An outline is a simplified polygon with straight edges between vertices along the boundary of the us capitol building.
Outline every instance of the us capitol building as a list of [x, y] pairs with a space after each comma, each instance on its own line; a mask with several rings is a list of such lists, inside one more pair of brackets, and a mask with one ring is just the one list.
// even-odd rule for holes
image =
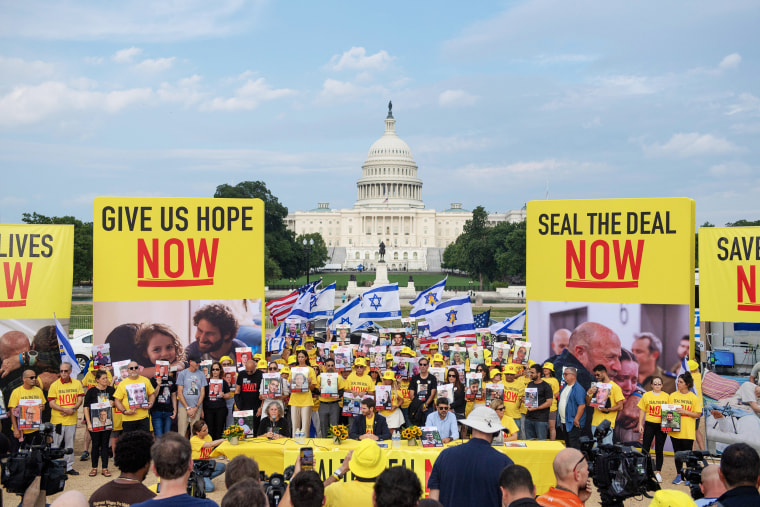
[[[362, 167], [362, 176], [357, 182], [357, 199], [352, 209], [330, 209], [328, 202], [319, 203], [314, 210], [290, 212], [286, 218], [286, 226], [298, 235], [317, 232], [321, 234], [328, 249], [328, 269], [355, 269], [360, 265], [372, 271], [379, 260], [378, 246], [382, 240], [386, 246], [385, 260], [390, 270], [425, 271], [440, 271], [443, 252], [446, 246], [454, 242], [462, 232], [466, 221], [472, 218], [472, 212], [462, 208], [462, 204], [453, 202], [448, 210], [439, 211], [425, 208], [422, 198], [422, 181], [418, 176], [418, 167], [407, 144], [396, 133], [391, 103], [385, 121], [385, 132], [369, 149], [368, 157]], [[491, 213], [488, 218], [489, 224], [525, 221], [526, 208], [502, 213]]]

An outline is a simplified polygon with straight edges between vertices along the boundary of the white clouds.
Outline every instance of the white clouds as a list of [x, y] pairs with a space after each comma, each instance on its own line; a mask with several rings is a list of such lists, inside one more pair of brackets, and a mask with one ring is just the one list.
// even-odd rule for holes
[[29, 61], [13, 57], [5, 57], [0, 54], [0, 83], [11, 85], [11, 78], [13, 83], [26, 82], [35, 82], [52, 77], [55, 72], [55, 65], [39, 60]]
[[449, 153], [463, 151], [477, 151], [491, 147], [496, 143], [491, 139], [480, 137], [463, 137], [455, 135], [453, 136], [423, 139], [415, 143], [415, 147], [414, 151], [420, 153]]
[[701, 134], [696, 133], [678, 133], [673, 135], [669, 141], [664, 144], [655, 144], [642, 146], [646, 155], [657, 157], [668, 157], [683, 158], [714, 155], [730, 153], [742, 151], [742, 149], [724, 138], [720, 138], [709, 134]]
[[543, 65], [564, 64], [575, 64], [592, 62], [598, 59], [598, 55], [586, 54], [561, 54], [543, 54], [539, 55], [534, 59], [536, 63]]
[[110, 113], [115, 113], [130, 105], [149, 100], [153, 92], [148, 88], [139, 88], [101, 92], [88, 89], [78, 89], [61, 82], [49, 81], [35, 86], [19, 86], [0, 98], [0, 125], [8, 126], [35, 123], [53, 115], [69, 111], [104, 111]]
[[730, 162], [711, 166], [709, 169], [711, 175], [719, 178], [726, 177], [737, 177], [751, 174], [751, 168], [748, 164], [741, 162]]
[[734, 69], [739, 65], [742, 60], [741, 56], [737, 53], [733, 53], [728, 55], [720, 62], [719, 67], [722, 70]]
[[146, 59], [137, 64], [134, 68], [139, 71], [150, 72], [158, 72], [166, 70], [172, 67], [176, 57], [170, 57], [168, 58]]
[[469, 106], [475, 104], [479, 98], [463, 90], [447, 90], [439, 94], [438, 104], [444, 107]]
[[726, 115], [733, 115], [743, 113], [760, 113], [760, 99], [749, 93], [743, 93], [739, 95], [739, 101], [735, 104], [730, 105]]
[[263, 102], [274, 100], [294, 95], [298, 92], [294, 90], [285, 88], [279, 89], [275, 89], [266, 82], [264, 78], [259, 78], [255, 80], [248, 79], [246, 83], [236, 90], [233, 97], [227, 98], [217, 97], [205, 104], [201, 105], [201, 110], [208, 111], [230, 111], [251, 110], [256, 108]]
[[395, 58], [390, 56], [384, 49], [372, 55], [367, 56], [365, 47], [353, 47], [340, 56], [336, 55], [332, 57], [328, 66], [331, 69], [336, 71], [349, 70], [358, 70], [365, 71], [372, 70], [377, 71], [386, 69]]
[[159, 98], [163, 101], [173, 103], [180, 103], [188, 106], [197, 103], [203, 99], [204, 95], [199, 88], [202, 77], [198, 75], [194, 75], [180, 80], [175, 84], [171, 84], [167, 82], [162, 83], [156, 92]]
[[133, 46], [133, 47], [123, 49], [118, 51], [111, 57], [114, 62], [121, 63], [131, 63], [135, 57], [142, 53], [142, 49]]
[[352, 100], [369, 95], [382, 95], [387, 94], [387, 90], [383, 87], [379, 85], [365, 86], [358, 85], [350, 82], [346, 82], [328, 78], [324, 81], [322, 89], [320, 93], [318, 102], [323, 104], [326, 103], [343, 102]]

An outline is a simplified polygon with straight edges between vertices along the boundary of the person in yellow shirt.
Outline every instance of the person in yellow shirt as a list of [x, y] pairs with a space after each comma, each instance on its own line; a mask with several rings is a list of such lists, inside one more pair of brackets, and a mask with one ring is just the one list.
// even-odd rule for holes
[[550, 408], [549, 421], [549, 437], [552, 441], [556, 440], [557, 401], [559, 393], [559, 383], [555, 376], [553, 363], [547, 361], [542, 366], [544, 380], [551, 386], [554, 397]]
[[518, 439], [519, 433], [519, 429], [513, 418], [505, 414], [505, 406], [503, 400], [492, 400], [490, 408], [492, 408], [500, 418], [500, 422], [506, 429], [505, 431], [506, 435], [504, 439], [506, 441], [514, 441]]
[[696, 419], [700, 417], [702, 412], [702, 399], [690, 390], [694, 388], [694, 383], [692, 375], [687, 372], [679, 376], [677, 380], [677, 391], [670, 395], [670, 404], [679, 405], [679, 408], [675, 411], [681, 415], [680, 427], [680, 431], [670, 433], [671, 440], [675, 454], [676, 477], [672, 484], [681, 484], [682, 480], [683, 461], [678, 458], [678, 451], [692, 451], [695, 435]]
[[[122, 432], [129, 432], [139, 430], [150, 432], [150, 426], [149, 409], [152, 407], [156, 394], [155, 390], [149, 380], [139, 374], [139, 367], [138, 363], [131, 360], [128, 366], [129, 376], [125, 379], [121, 381], [114, 394], [114, 400], [117, 409], [122, 412]], [[144, 400], [139, 400], [140, 395], [147, 397], [147, 407], [139, 406], [144, 404]], [[136, 386], [132, 387], [128, 390], [128, 386]], [[132, 393], [131, 398], [129, 393]]]
[[648, 452], [654, 438], [655, 444], [655, 475], [658, 482], [662, 483], [661, 471], [664, 458], [663, 453], [664, 445], [667, 438], [667, 434], [661, 430], [661, 405], [670, 403], [670, 396], [666, 393], [662, 391], [663, 383], [662, 377], [654, 376], [651, 380], [652, 391], [646, 391], [637, 404], [640, 410], [638, 432], [643, 435], [642, 441], [643, 445], [642, 448]]
[[[325, 507], [347, 507], [373, 505], [373, 489], [376, 477], [380, 475], [387, 466], [387, 459], [383, 451], [374, 440], [364, 439], [353, 451], [349, 451], [338, 470], [325, 480]], [[352, 473], [351, 480], [345, 481], [341, 480], [350, 470]]]
[[25, 421], [20, 421], [23, 415], [20, 410], [15, 410], [19, 405], [21, 400], [38, 400], [40, 404], [36, 407], [35, 416], [38, 420], [46, 403], [43, 392], [37, 385], [37, 376], [34, 370], [25, 370], [23, 373], [23, 384], [13, 390], [7, 405], [8, 411], [11, 416], [13, 435], [17, 440], [23, 440], [27, 444], [33, 443], [35, 436], [39, 433], [39, 429], [27, 429], [21, 430], [20, 425]]
[[[702, 377], [699, 368], [699, 362], [692, 360], [688, 360], [688, 367], [692, 376], [694, 385], [694, 389], [698, 398], [703, 400], [702, 393]], [[705, 439], [704, 434], [701, 428], [701, 423], [702, 417], [696, 419], [696, 430], [695, 437], [697, 450], [705, 450]]]
[[[313, 401], [311, 392], [291, 392], [289, 403], [294, 433], [298, 430], [303, 430], [307, 435], [309, 434], [313, 405]], [[308, 368], [309, 379], [308, 380], [309, 389], [314, 388], [317, 384], [316, 376], [309, 363], [309, 357], [306, 350], [299, 346], [296, 355], [296, 367], [304, 367]]]
[[379, 413], [386, 418], [385, 419], [391, 433], [400, 428], [404, 422], [403, 414], [400, 408], [403, 401], [403, 397], [394, 373], [389, 370], [383, 374], [382, 381], [383, 385], [391, 385], [391, 397], [392, 409], [388, 410], [380, 410]]
[[610, 421], [610, 430], [604, 438], [602, 443], [611, 445], [613, 442], [613, 430], [615, 425], [617, 414], [622, 409], [624, 401], [622, 390], [618, 385], [609, 378], [605, 365], [600, 364], [594, 367], [593, 372], [596, 379], [596, 384], [589, 388], [586, 394], [586, 405], [591, 407], [591, 402], [596, 400], [596, 396], [599, 391], [597, 384], [610, 384], [607, 402], [602, 407], [594, 406], [592, 422], [592, 435], [594, 435], [596, 428], [605, 420]]
[[375, 391], [375, 384], [372, 378], [366, 373], [367, 367], [367, 363], [365, 358], [357, 358], [354, 363], [354, 370], [346, 380], [345, 389], [355, 394], [374, 393]]
[[[213, 440], [209, 434], [208, 427], [202, 418], [192, 424], [191, 430], [193, 435], [190, 439], [192, 452], [191, 457], [194, 461], [199, 460], [209, 460], [215, 448], [226, 440], [222, 439]], [[212, 479], [222, 474], [225, 470], [225, 465], [220, 462], [216, 462], [210, 477], [204, 477], [205, 489], [206, 492], [213, 492], [215, 488]]]
[[524, 395], [525, 383], [520, 379], [516, 379], [518, 371], [517, 365], [511, 363], [505, 366], [504, 396], [505, 415], [511, 417], [516, 421], [521, 419], [521, 407]]
[[[82, 385], [79, 380], [71, 378], [72, 366], [69, 362], [62, 362], [59, 369], [60, 378], [51, 384], [48, 394], [48, 402], [51, 408], [51, 424], [61, 426], [60, 434], [57, 430], [53, 433], [53, 447], [64, 447], [73, 449], [77, 422], [77, 411], [83, 402], [84, 396]], [[80, 475], [73, 467], [74, 457], [72, 453], [64, 456], [68, 475]]]

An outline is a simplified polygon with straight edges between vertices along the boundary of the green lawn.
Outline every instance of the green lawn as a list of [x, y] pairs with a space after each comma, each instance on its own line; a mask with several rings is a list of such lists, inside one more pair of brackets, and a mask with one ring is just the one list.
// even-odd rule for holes
[[[339, 272], [341, 273], [323, 273], [310, 275], [310, 281], [323, 277], [323, 287], [335, 281], [338, 290], [344, 290], [349, 280], [351, 273]], [[419, 290], [429, 287], [442, 280], [447, 275], [438, 273], [431, 274], [421, 273], [412, 273], [416, 289]], [[292, 285], [289, 279], [283, 279], [272, 281], [267, 284], [270, 288], [282, 288], [297, 287], [306, 284], [306, 276], [296, 279]], [[449, 275], [446, 287], [470, 288], [470, 278], [463, 276]], [[397, 282], [401, 286], [407, 287], [410, 273], [389, 273], [388, 278], [391, 283]], [[356, 273], [357, 284], [360, 288], [375, 281], [375, 272], [368, 273]], [[472, 281], [472, 288], [477, 289], [477, 281]]]

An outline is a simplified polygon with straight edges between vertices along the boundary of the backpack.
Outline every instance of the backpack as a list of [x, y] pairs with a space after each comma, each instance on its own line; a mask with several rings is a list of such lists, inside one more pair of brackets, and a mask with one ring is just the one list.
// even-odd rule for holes
[[425, 407], [423, 402], [415, 397], [409, 406], [408, 411], [410, 423], [417, 426], [423, 426], [425, 421], [424, 420], [424, 415]]

